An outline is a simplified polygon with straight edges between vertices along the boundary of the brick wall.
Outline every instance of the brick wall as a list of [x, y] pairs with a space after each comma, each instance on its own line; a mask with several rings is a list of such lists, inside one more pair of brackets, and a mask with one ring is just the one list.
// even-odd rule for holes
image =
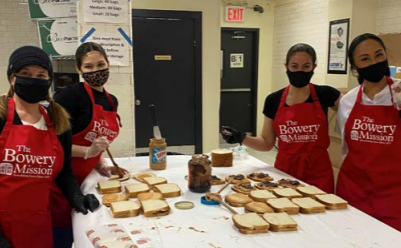
[[381, 34], [394, 33], [401, 33], [401, 0], [379, 0], [378, 5], [376, 19], [377, 17], [377, 25], [376, 29], [377, 33]]

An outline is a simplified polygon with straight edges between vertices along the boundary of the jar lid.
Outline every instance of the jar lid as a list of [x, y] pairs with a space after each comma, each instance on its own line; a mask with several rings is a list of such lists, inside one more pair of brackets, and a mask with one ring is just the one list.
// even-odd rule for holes
[[201, 199], [201, 203], [207, 205], [219, 205], [220, 203], [215, 201], [209, 200], [207, 200], [205, 196], [202, 196]]
[[189, 201], [181, 201], [177, 202], [174, 204], [177, 209], [185, 210], [194, 208], [194, 203]]

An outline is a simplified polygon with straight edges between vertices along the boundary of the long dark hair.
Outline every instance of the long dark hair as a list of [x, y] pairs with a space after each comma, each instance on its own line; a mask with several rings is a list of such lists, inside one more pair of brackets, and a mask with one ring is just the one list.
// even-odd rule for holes
[[[377, 36], [373, 34], [369, 33], [364, 33], [354, 38], [349, 47], [348, 52], [348, 56], [351, 67], [352, 70], [356, 70], [355, 62], [354, 57], [354, 51], [357, 46], [362, 42], [366, 40], [371, 39], [377, 41], [383, 48], [387, 55], [387, 50], [385, 45], [383, 41]], [[363, 82], [363, 78], [358, 75], [358, 80], [359, 84], [362, 84]], [[388, 67], [385, 75], [387, 76], [390, 76], [390, 71]]]
[[303, 43], [299, 43], [294, 45], [288, 50], [286, 57], [286, 64], [288, 64], [290, 59], [295, 53], [300, 52], [305, 52], [311, 56], [314, 65], [315, 63], [316, 65], [316, 53], [313, 47], [307, 44]]
[[86, 42], [82, 44], [77, 48], [75, 55], [76, 64], [77, 68], [81, 70], [82, 62], [86, 54], [91, 51], [97, 51], [103, 55], [107, 63], [109, 64], [109, 62], [105, 51], [101, 45], [97, 43], [91, 42]]

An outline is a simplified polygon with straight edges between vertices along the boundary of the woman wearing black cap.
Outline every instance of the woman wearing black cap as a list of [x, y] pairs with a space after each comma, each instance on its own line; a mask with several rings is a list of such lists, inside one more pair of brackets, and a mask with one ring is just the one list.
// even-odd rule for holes
[[[53, 247], [51, 219], [49, 209], [49, 196], [52, 185], [56, 183], [75, 210], [86, 214], [88, 210], [92, 211], [98, 207], [99, 203], [95, 196], [90, 194], [84, 196], [80, 190], [71, 168], [71, 133], [67, 113], [51, 99], [48, 93], [52, 78], [52, 66], [49, 58], [45, 52], [39, 48], [31, 46], [25, 46], [17, 49], [10, 56], [7, 74], [10, 84], [10, 88], [7, 94], [0, 97], [0, 225], [4, 236], [14, 248], [22, 248], [31, 247], [42, 248]], [[49, 103], [49, 109], [45, 108], [38, 103], [46, 99]]]
[[[117, 112], [118, 103], [117, 98], [106, 91], [104, 86], [108, 79], [109, 75], [109, 62], [104, 50], [98, 43], [88, 42], [80, 45], [77, 50], [75, 55], [76, 61], [76, 70], [84, 78], [85, 82], [76, 84], [65, 88], [55, 94], [55, 100], [68, 111], [71, 117], [72, 133], [72, 168], [80, 185], [88, 175], [94, 169], [104, 176], [110, 176], [116, 173], [114, 166], [109, 166], [107, 162], [102, 156], [103, 152], [118, 135], [121, 126], [119, 116]], [[52, 207], [53, 221], [54, 229], [69, 231], [72, 225], [70, 214], [71, 210], [68, 203], [60, 192], [53, 192], [52, 197]], [[65, 244], [69, 244], [73, 241], [65, 239], [60, 235], [55, 241], [60, 239]], [[128, 173], [124, 168], [122, 173]]]

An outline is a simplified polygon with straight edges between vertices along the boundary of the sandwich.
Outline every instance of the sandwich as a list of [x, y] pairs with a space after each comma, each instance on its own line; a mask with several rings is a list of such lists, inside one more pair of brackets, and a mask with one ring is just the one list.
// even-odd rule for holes
[[296, 231], [297, 229], [297, 224], [293, 218], [289, 215], [286, 213], [266, 213], [261, 217], [268, 222], [270, 226], [269, 230], [278, 232], [281, 231]]
[[214, 175], [211, 175], [210, 181], [211, 185], [220, 185], [225, 183], [225, 180], [222, 179]]
[[254, 181], [261, 182], [266, 181], [270, 181], [274, 180], [270, 175], [262, 172], [253, 172], [255, 173], [248, 174], [247, 177], [252, 180]]
[[327, 209], [333, 210], [338, 209], [346, 209], [348, 205], [348, 202], [341, 198], [336, 195], [332, 194], [328, 194], [324, 195], [316, 195], [315, 198], [316, 200], [325, 205]]
[[306, 186], [304, 187], [297, 187], [296, 190], [304, 196], [306, 197], [310, 197], [314, 199], [315, 197], [315, 195], [320, 195], [325, 194], [327, 193], [314, 186]]
[[121, 185], [120, 181], [113, 180], [111, 181], [99, 181], [98, 183], [98, 187], [101, 194], [104, 194], [117, 193], [121, 192]]
[[131, 201], [119, 201], [121, 202], [117, 202], [111, 203], [111, 204], [110, 208], [112, 212], [114, 218], [127, 217], [133, 217], [138, 215], [140, 210], [140, 206], [137, 202]]
[[229, 167], [233, 165], [233, 153], [231, 150], [221, 149], [216, 149], [211, 152], [211, 158], [212, 166], [215, 167]]
[[232, 190], [236, 192], [245, 194], [249, 194], [250, 191], [255, 190], [255, 187], [251, 186], [253, 185], [245, 184], [234, 184], [231, 188]]
[[225, 200], [230, 206], [237, 207], [242, 207], [246, 204], [253, 201], [253, 200], [246, 195], [241, 193], [233, 193], [235, 194], [230, 194], [225, 196]]
[[249, 193], [249, 197], [253, 199], [254, 201], [261, 202], [266, 202], [268, 199], [277, 198], [274, 194], [267, 190], [253, 190]]
[[300, 198], [303, 196], [292, 188], [282, 188], [280, 189], [274, 189], [273, 192], [276, 196], [281, 197], [286, 197], [290, 199], [295, 198]]
[[125, 191], [131, 199], [132, 198], [136, 198], [139, 193], [148, 192], [150, 191], [150, 189], [148, 185], [144, 183], [137, 183], [135, 184], [129, 184], [125, 185]]
[[249, 203], [248, 203], [244, 206], [245, 212], [256, 213], [260, 215], [262, 215], [265, 213], [272, 213], [275, 211], [264, 202], [251, 202]]
[[285, 187], [291, 188], [302, 187], [306, 185], [300, 183], [299, 181], [291, 179], [281, 179], [277, 182], [280, 186]]
[[304, 197], [306, 198], [296, 198], [292, 199], [293, 203], [294, 203], [300, 207], [300, 212], [305, 214], [316, 213], [320, 213], [325, 212], [325, 205], [324, 205], [309, 197]]
[[225, 178], [226, 181], [229, 182], [231, 181], [231, 184], [251, 184], [250, 180], [245, 177], [245, 176], [241, 174], [236, 174], [238, 175], [230, 175]]
[[163, 184], [167, 183], [167, 180], [165, 178], [161, 177], [144, 177], [143, 179], [144, 183], [148, 184], [149, 186], [153, 186], [159, 184]]
[[164, 199], [162, 194], [158, 192], [146, 192], [142, 193], [139, 193], [137, 196], [138, 200], [141, 202], [146, 200], [157, 199]]
[[108, 207], [110, 207], [111, 203], [116, 202], [123, 201], [127, 201], [129, 199], [128, 195], [120, 193], [114, 193], [112, 194], [105, 194], [102, 198], [102, 204]]
[[283, 187], [280, 186], [276, 183], [271, 182], [267, 181], [262, 182], [258, 183], [254, 186], [259, 189], [263, 189], [271, 191], [274, 189], [281, 188]]
[[269, 224], [261, 217], [258, 214], [254, 213], [245, 213], [243, 214], [233, 214], [232, 219], [234, 224], [242, 234], [268, 233]]
[[141, 182], [144, 182], [143, 178], [148, 177], [156, 177], [156, 175], [152, 173], [137, 173], [139, 174], [135, 174], [134, 173], [133, 178]]
[[299, 212], [299, 206], [295, 204], [290, 200], [287, 198], [278, 198], [276, 199], [271, 199], [267, 200], [267, 204], [271, 207], [272, 207], [275, 212], [285, 212], [289, 214], [298, 214]]
[[141, 201], [142, 206], [142, 210], [144, 214], [146, 217], [150, 217], [163, 216], [169, 214], [170, 210], [170, 208], [166, 201], [162, 199], [151, 199], [147, 200]]
[[173, 183], [168, 183], [164, 184], [158, 184], [154, 186], [153, 190], [162, 194], [164, 198], [175, 197], [177, 197], [181, 195], [181, 190], [179, 186], [177, 184]]

